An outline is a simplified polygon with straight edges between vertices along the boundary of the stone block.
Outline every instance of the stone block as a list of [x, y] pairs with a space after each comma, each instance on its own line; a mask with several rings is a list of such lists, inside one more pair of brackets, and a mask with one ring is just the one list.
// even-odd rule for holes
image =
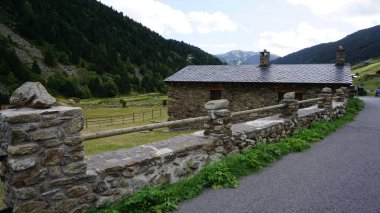
[[63, 168], [63, 173], [67, 175], [77, 174], [84, 173], [85, 173], [87, 168], [87, 164], [84, 162], [74, 162], [76, 163], [71, 163], [64, 167]]
[[12, 124], [29, 123], [38, 122], [40, 120], [40, 116], [38, 114], [32, 113], [28, 113], [30, 114], [17, 114], [11, 115], [7, 118], [7, 122]]
[[81, 195], [86, 194], [88, 191], [88, 187], [86, 186], [74, 186], [72, 187], [67, 190], [66, 191], [66, 195], [70, 197], [77, 197]]
[[11, 138], [12, 144], [25, 141], [29, 139], [29, 138], [28, 134], [24, 130], [16, 128], [12, 128], [11, 131]]
[[205, 109], [208, 110], [213, 110], [228, 109], [229, 104], [228, 100], [224, 99], [220, 99], [222, 100], [216, 100], [208, 101], [204, 106]]
[[67, 200], [62, 200], [57, 202], [55, 205], [55, 211], [58, 212], [72, 212], [69, 210], [71, 210], [75, 207], [77, 206], [78, 201], [75, 199], [65, 199]]
[[22, 203], [16, 206], [15, 207], [14, 212], [17, 213], [33, 212], [37, 212], [42, 211], [48, 206], [48, 203], [41, 201], [27, 201], [29, 202]]
[[13, 193], [17, 199], [24, 200], [29, 199], [35, 196], [35, 191], [33, 187], [25, 187], [23, 188], [13, 188]]
[[51, 139], [49, 140], [45, 140], [42, 142], [42, 146], [46, 148], [49, 148], [57, 146], [64, 143], [62, 142], [64, 141], [57, 139]]
[[60, 161], [62, 157], [64, 154], [64, 149], [62, 148], [54, 148], [45, 151], [45, 155], [42, 160], [42, 164], [46, 166], [52, 166], [57, 165]]
[[30, 134], [31, 140], [37, 141], [40, 140], [46, 140], [56, 138], [58, 138], [59, 129], [55, 127], [50, 127], [52, 128], [49, 128], [38, 130], [35, 131]]
[[13, 146], [8, 146], [8, 154], [16, 156], [19, 155], [27, 155], [32, 154], [38, 151], [39, 149], [39, 145], [35, 143], [31, 143], [29, 144]]
[[75, 178], [74, 177], [71, 177], [67, 178], [62, 178], [53, 180], [48, 184], [52, 187], [66, 186], [74, 183], [75, 182]]
[[9, 159], [9, 164], [12, 170], [17, 172], [20, 171], [27, 169], [28, 169], [35, 166], [37, 162], [37, 161], [36, 157], [28, 157], [30, 158], [18, 159]]
[[85, 194], [87, 195], [82, 195], [80, 198], [79, 202], [83, 204], [84, 203], [88, 203], [96, 201], [98, 199], [96, 195], [94, 194]]
[[76, 136], [72, 137], [66, 137], [64, 140], [64, 144], [67, 145], [72, 146], [77, 145], [83, 142], [83, 137], [79, 136]]
[[73, 134], [76, 133], [80, 132], [82, 130], [84, 121], [83, 117], [76, 117], [78, 118], [71, 119], [68, 123], [65, 129], [67, 133]]

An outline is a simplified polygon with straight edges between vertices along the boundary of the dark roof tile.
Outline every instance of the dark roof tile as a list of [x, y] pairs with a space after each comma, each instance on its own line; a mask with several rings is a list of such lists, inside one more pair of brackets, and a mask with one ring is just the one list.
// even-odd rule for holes
[[351, 70], [349, 65], [341, 66], [336, 66], [332, 64], [273, 64], [268, 67], [261, 67], [257, 65], [194, 65], [188, 66], [179, 71], [166, 79], [165, 82], [213, 82], [246, 83], [296, 83], [337, 84], [352, 84]]

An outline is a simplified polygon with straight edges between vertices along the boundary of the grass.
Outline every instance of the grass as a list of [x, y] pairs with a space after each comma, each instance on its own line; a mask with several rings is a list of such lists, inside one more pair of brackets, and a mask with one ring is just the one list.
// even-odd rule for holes
[[153, 187], [148, 187], [130, 196], [126, 195], [119, 201], [96, 210], [88, 210], [91, 212], [115, 213], [120, 212], [166, 212], [176, 210], [179, 202], [185, 200], [190, 199], [198, 195], [204, 188], [238, 187], [238, 179], [243, 176], [259, 171], [263, 168], [272, 164], [286, 155], [292, 152], [300, 152], [309, 148], [311, 143], [319, 141], [326, 136], [340, 127], [353, 120], [357, 113], [364, 108], [364, 103], [358, 99], [351, 99], [348, 104], [347, 115], [330, 122], [322, 121], [311, 124], [309, 129], [302, 130], [297, 134], [281, 141], [277, 143], [257, 145], [255, 148], [247, 150], [240, 154], [237, 154], [226, 157], [213, 164], [206, 167], [201, 171], [190, 178], [168, 185]]
[[86, 156], [89, 156], [108, 151], [118, 150], [119, 149], [128, 148], [144, 144], [167, 139], [171, 138], [178, 135], [187, 134], [194, 132], [194, 130], [172, 131], [166, 131], [166, 129], [157, 129], [159, 130], [151, 131], [139, 132], [110, 137], [103, 138], [94, 140], [86, 141], [83, 143]]
[[372, 75], [376, 73], [378, 71], [380, 71], [380, 59], [371, 59], [366, 62], [362, 62], [351, 67], [354, 69], [352, 71], [353, 74], [359, 74], [360, 76], [361, 77], [353, 79], [354, 85], [363, 85], [365, 89], [370, 90], [374, 90], [378, 88], [380, 88], [380, 75], [370, 76], [366, 76], [368, 75]]

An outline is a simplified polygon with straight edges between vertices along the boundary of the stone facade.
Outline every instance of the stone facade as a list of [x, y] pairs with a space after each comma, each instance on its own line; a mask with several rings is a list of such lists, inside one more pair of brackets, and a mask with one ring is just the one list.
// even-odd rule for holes
[[[205, 131], [201, 131], [188, 135], [179, 136], [166, 140], [120, 150], [95, 155], [88, 159], [84, 158], [82, 139], [79, 132], [83, 125], [82, 113], [80, 108], [63, 107], [55, 107], [40, 110], [24, 108], [0, 111], [0, 139], [2, 151], [9, 154], [2, 163], [5, 167], [1, 176], [5, 183], [5, 203], [16, 212], [80, 212], [87, 208], [99, 207], [104, 204], [121, 198], [123, 194], [133, 194], [144, 187], [172, 183], [199, 172], [203, 167], [225, 155], [235, 153], [262, 143], [271, 143], [287, 137], [307, 126], [315, 120], [330, 120], [345, 114], [346, 102], [332, 102], [326, 99], [319, 109], [317, 105], [311, 107], [297, 110], [295, 104], [294, 94], [286, 94], [285, 108], [281, 110], [282, 114], [263, 118], [248, 122], [232, 125], [231, 120], [230, 103], [225, 100], [208, 102], [204, 107], [211, 120], [205, 123]], [[324, 94], [331, 96], [326, 89]]]
[[[207, 113], [203, 106], [208, 101], [210, 101], [210, 90], [221, 90], [221, 99], [227, 99], [229, 102], [230, 110], [234, 112], [274, 105], [278, 104], [285, 93], [294, 91], [296, 94], [296, 99], [304, 99], [302, 100], [319, 97], [320, 90], [326, 86], [322, 84], [318, 85], [297, 85], [263, 84], [223, 84], [201, 83], [169, 83], [168, 100], [168, 109], [169, 121], [201, 116], [207, 115]], [[252, 120], [270, 115], [270, 113], [254, 113], [248, 116], [238, 117], [233, 119], [233, 123], [235, 123]], [[186, 128], [202, 128], [202, 123], [184, 126]], [[334, 85], [331, 87], [333, 92], [341, 85]], [[304, 105], [301, 107], [305, 107], [309, 105]]]

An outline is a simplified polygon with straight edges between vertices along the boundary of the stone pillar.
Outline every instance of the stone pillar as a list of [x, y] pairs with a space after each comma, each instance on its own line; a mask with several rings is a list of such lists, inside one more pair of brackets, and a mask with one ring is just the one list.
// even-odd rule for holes
[[54, 97], [50, 96], [41, 84], [37, 82], [27, 82], [15, 91], [10, 99], [10, 103], [18, 108], [0, 111], [0, 131], [2, 152], [6, 154], [2, 162], [4, 168], [1, 175], [4, 182], [4, 199], [7, 207], [12, 208], [14, 212], [67, 212], [82, 211], [86, 208], [93, 207], [96, 197], [92, 192], [91, 183], [95, 181], [96, 176], [87, 173], [87, 164], [84, 159], [84, 153], [80, 131], [83, 127], [83, 117], [81, 108], [65, 107], [51, 107], [55, 102]]
[[298, 113], [298, 102], [299, 101], [295, 100], [295, 92], [291, 92], [284, 94], [284, 97], [281, 102], [282, 104], [286, 104], [286, 105], [281, 111], [281, 117], [290, 118], [290, 119], [295, 118], [299, 117], [298, 116], [297, 111]]
[[216, 100], [210, 101], [205, 104], [205, 108], [209, 114], [211, 118], [211, 120], [204, 123], [204, 134], [219, 137], [228, 136], [232, 136], [232, 132], [231, 129], [232, 125], [231, 120], [231, 114], [229, 109], [228, 108], [229, 104], [228, 100], [223, 99], [221, 100]]
[[336, 89], [336, 96], [338, 96], [338, 97], [337, 101], [340, 102], [345, 102], [346, 96], [343, 90], [344, 89]]
[[350, 89], [347, 87], [341, 87], [341, 88], [343, 91], [346, 99], [350, 97]]
[[318, 108], [324, 108], [330, 110], [332, 109], [332, 99], [331, 88], [325, 87], [325, 89], [324, 87], [319, 95], [319, 97], [325, 98], [322, 100], [318, 101]]
[[87, 199], [90, 188], [88, 184], [95, 176], [86, 175], [87, 165], [84, 160], [84, 154], [82, 142], [82, 138], [80, 134], [83, 124], [82, 112], [80, 108], [64, 107], [51, 107], [53, 108], [39, 110], [28, 108], [11, 109], [2, 111], [0, 115], [1, 131], [5, 137], [2, 142], [8, 155], [4, 162], [5, 168], [4, 176], [5, 194], [5, 201], [7, 206], [12, 208], [16, 212], [67, 212], [88, 207], [93, 200]]

